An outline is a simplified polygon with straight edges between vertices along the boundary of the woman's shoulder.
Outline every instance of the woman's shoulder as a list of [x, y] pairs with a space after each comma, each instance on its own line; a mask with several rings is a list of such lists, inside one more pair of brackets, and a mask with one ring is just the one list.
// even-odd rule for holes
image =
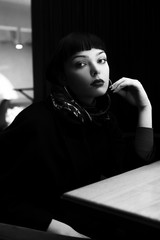
[[42, 122], [43, 122], [45, 126], [45, 123], [49, 122], [50, 118], [53, 121], [54, 112], [50, 105], [47, 98], [44, 100], [38, 102], [34, 102], [28, 106], [23, 109], [15, 118], [11, 124], [9, 128], [14, 127], [25, 125], [35, 125], [42, 124]]
[[32, 116], [36, 117], [38, 115], [42, 115], [42, 113], [46, 113], [49, 112], [49, 108], [48, 104], [46, 100], [42, 100], [44, 101], [34, 102], [32, 103], [21, 111], [20, 114], [21, 115], [25, 115], [23, 116], [29, 115], [27, 116], [34, 117]]

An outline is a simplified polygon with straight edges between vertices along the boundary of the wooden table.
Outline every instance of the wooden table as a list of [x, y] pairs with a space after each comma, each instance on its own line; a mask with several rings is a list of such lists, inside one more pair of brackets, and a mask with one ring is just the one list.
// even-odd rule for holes
[[103, 219], [98, 221], [106, 221], [108, 218], [117, 219], [118, 223], [123, 222], [124, 229], [126, 228], [133, 232], [134, 230], [142, 233], [142, 235], [155, 234], [160, 233], [160, 161], [158, 161], [145, 166], [144, 166], [110, 178], [92, 184], [66, 193], [63, 195], [63, 199], [77, 206], [85, 207], [96, 210], [95, 219], [97, 213], [103, 213]]

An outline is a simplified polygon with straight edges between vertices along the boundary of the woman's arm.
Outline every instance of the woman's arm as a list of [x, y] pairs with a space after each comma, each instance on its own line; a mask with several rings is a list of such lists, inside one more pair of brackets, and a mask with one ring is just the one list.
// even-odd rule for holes
[[136, 152], [141, 159], [148, 161], [152, 158], [153, 154], [153, 149], [154, 141], [152, 125], [152, 107], [149, 99], [146, 92], [143, 87], [141, 83], [137, 80], [132, 79], [123, 77], [117, 81], [111, 86], [111, 91], [112, 89], [113, 93], [117, 93], [123, 97], [132, 104], [136, 106], [138, 109], [138, 119], [137, 128], [135, 136], [135, 148]]
[[117, 93], [123, 97], [138, 108], [138, 122], [137, 126], [140, 127], [152, 128], [152, 107], [149, 99], [146, 92], [143, 87], [141, 83], [137, 80], [132, 79], [123, 77], [114, 83], [112, 84], [111, 89], [114, 92], [112, 93]]

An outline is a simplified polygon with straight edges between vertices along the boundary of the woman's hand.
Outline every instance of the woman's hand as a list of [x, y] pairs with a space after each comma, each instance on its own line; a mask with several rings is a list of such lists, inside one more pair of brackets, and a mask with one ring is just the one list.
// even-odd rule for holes
[[151, 106], [150, 102], [146, 93], [141, 83], [137, 80], [124, 77], [120, 79], [112, 84], [111, 87], [110, 87], [113, 92], [113, 93], [117, 93], [123, 97], [131, 103], [141, 109], [142, 108], [148, 107]]
[[79, 233], [76, 231], [70, 226], [62, 222], [58, 221], [54, 219], [53, 218], [47, 230], [47, 232], [53, 233], [56, 234], [68, 236], [81, 238], [84, 239], [90, 239], [90, 238], [84, 235]]
[[138, 124], [139, 127], [147, 127], [152, 128], [152, 107], [149, 99], [141, 83], [137, 80], [132, 79], [124, 77], [120, 79], [112, 84], [110, 88], [113, 92], [113, 93], [117, 93], [119, 94], [126, 99], [131, 103], [136, 106], [137, 106], [139, 111]]

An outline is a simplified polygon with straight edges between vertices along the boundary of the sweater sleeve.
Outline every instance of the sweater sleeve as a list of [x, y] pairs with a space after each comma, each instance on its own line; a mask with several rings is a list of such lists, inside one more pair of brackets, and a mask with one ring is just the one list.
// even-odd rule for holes
[[[56, 184], [52, 183], [52, 191], [48, 191], [48, 183], [50, 179], [48, 179], [49, 171], [45, 174], [46, 169], [48, 170], [46, 162], [46, 158], [43, 158], [42, 151], [47, 146], [40, 143], [44, 137], [43, 133], [41, 139], [38, 137], [35, 124], [31, 124], [27, 118], [22, 112], [9, 127], [4, 131], [0, 133], [0, 137], [1, 155], [0, 168], [1, 195], [0, 204], [0, 221], [4, 222], [41, 230], [47, 230], [51, 220], [57, 216], [58, 207], [54, 201], [56, 197]], [[51, 198], [53, 198], [53, 204], [54, 208], [52, 212], [48, 206]], [[46, 197], [46, 191], [48, 194]], [[41, 126], [41, 121], [39, 125]]]
[[135, 138], [135, 149], [138, 156], [142, 159], [146, 161], [150, 161], [152, 157], [154, 149], [154, 141], [153, 128], [137, 127]]
[[1, 217], [2, 221], [6, 222], [10, 224], [22, 226], [34, 229], [37, 229], [42, 231], [46, 231], [50, 223], [53, 218], [52, 214], [48, 212], [43, 209], [30, 204], [28, 202], [24, 203], [19, 203], [18, 205], [18, 199], [14, 198], [13, 201], [16, 201], [15, 206], [13, 206], [13, 202], [8, 203], [7, 209], [5, 208], [6, 202], [3, 206], [3, 212], [1, 209]]

